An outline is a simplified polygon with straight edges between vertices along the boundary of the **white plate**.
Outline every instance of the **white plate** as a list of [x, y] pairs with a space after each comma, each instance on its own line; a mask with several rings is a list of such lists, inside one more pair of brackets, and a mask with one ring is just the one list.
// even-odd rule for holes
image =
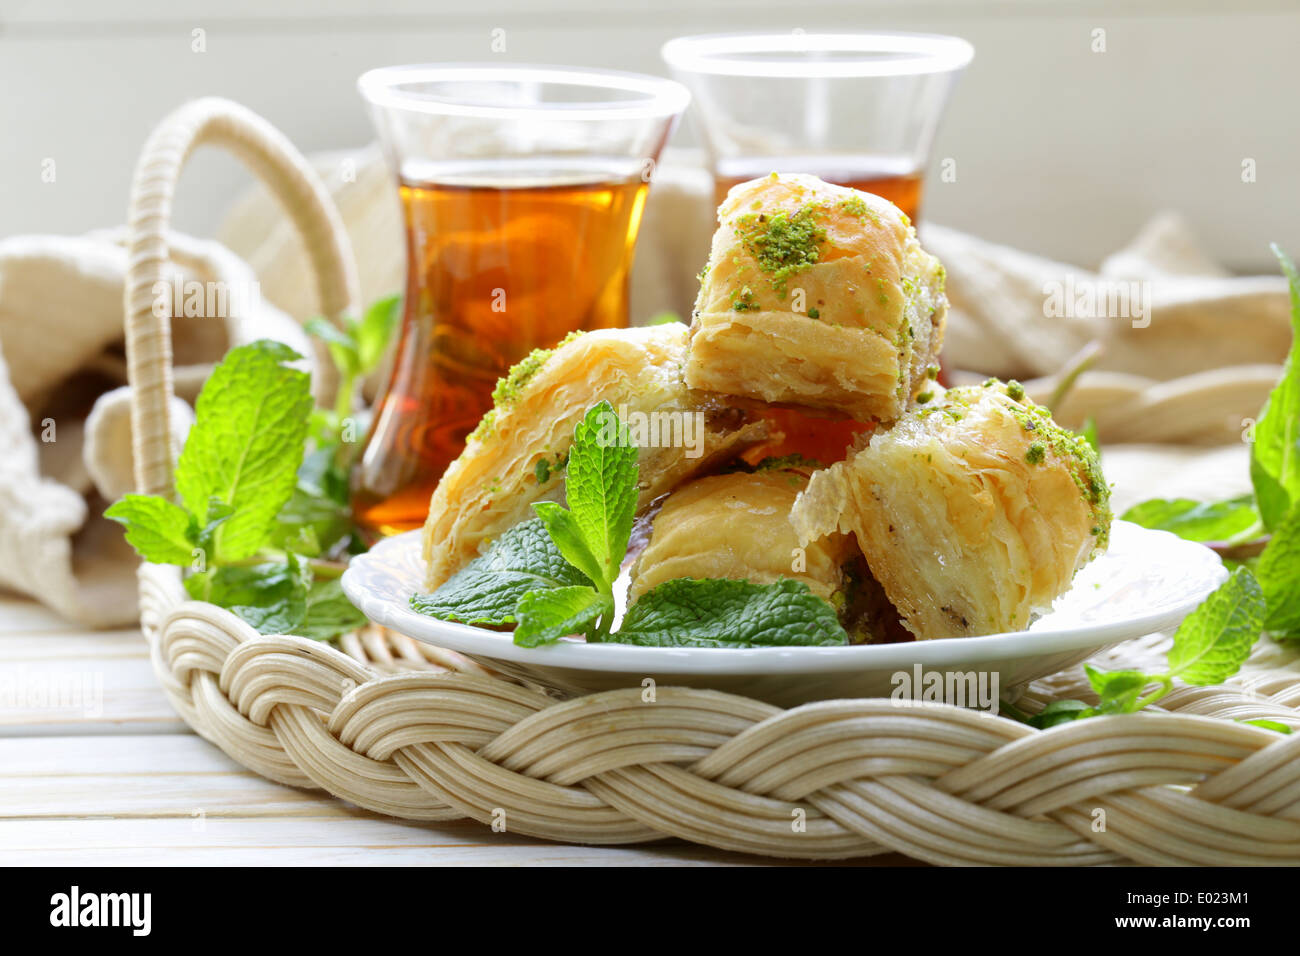
[[408, 599], [422, 587], [421, 532], [414, 531], [383, 540], [367, 553], [353, 559], [341, 582], [348, 597], [369, 619], [416, 639], [455, 650], [500, 671], [571, 694], [642, 685], [643, 681], [727, 690], [786, 706], [819, 699], [890, 695], [899, 684], [896, 674], [914, 675], [917, 664], [926, 672], [997, 674], [1001, 691], [1063, 669], [1119, 642], [1174, 627], [1228, 576], [1217, 555], [1206, 547], [1122, 521], [1114, 521], [1108, 552], [1085, 567], [1050, 612], [1025, 631], [977, 637], [865, 646], [725, 649], [707, 648], [655, 648], [616, 644], [588, 644], [577, 638], [538, 648], [516, 647], [510, 634], [436, 620], [411, 610]]

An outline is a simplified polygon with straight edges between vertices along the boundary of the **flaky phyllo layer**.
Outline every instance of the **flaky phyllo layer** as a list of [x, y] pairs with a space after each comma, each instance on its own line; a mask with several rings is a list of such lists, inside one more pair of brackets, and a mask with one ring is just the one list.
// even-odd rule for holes
[[852, 533], [869, 567], [908, 630], [921, 640], [1023, 630], [1066, 589], [1077, 570], [1105, 546], [1110, 528], [1109, 491], [1101, 475], [1096, 454], [1085, 440], [1055, 425], [1045, 409], [1023, 399], [1023, 392], [991, 381], [984, 386], [953, 389], [917, 409], [839, 463], [816, 473], [791, 514], [800, 541], [811, 542], [836, 533]]
[[947, 306], [942, 265], [921, 248], [911, 223], [897, 207], [877, 196], [825, 183], [811, 176], [775, 175], [733, 187], [718, 212], [719, 223], [696, 303], [686, 380], [689, 385], [740, 398], [812, 408], [866, 421], [893, 422], [925, 387], [941, 346]]
[[605, 399], [626, 419], [662, 424], [665, 434], [645, 434], [639, 445], [641, 508], [686, 479], [714, 467], [768, 436], [766, 427], [746, 413], [729, 407], [716, 396], [693, 393], [684, 385], [681, 371], [686, 359], [686, 328], [678, 322], [648, 328], [598, 331], [572, 336], [552, 351], [534, 353], [497, 386], [495, 406], [469, 440], [466, 450], [448, 469], [433, 494], [424, 533], [424, 554], [428, 569], [426, 585], [434, 589], [475, 556], [500, 533], [532, 517], [531, 503], [542, 500], [564, 501], [565, 465], [575, 426], [590, 407]]
[[843, 583], [842, 566], [849, 557], [848, 541], [842, 535], [830, 534], [802, 548], [789, 519], [791, 508], [807, 484], [811, 468], [777, 466], [697, 478], [670, 494], [654, 518], [651, 538], [632, 569], [630, 597], [634, 599], [667, 581], [683, 578], [725, 578], [744, 579], [766, 584], [787, 578], [804, 582], [814, 594], [833, 603], [842, 601]]

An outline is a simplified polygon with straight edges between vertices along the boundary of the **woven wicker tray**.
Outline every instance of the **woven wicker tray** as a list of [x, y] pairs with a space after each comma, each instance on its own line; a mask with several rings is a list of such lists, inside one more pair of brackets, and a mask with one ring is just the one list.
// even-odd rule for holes
[[[944, 705], [903, 706], [888, 700], [835, 700], [788, 709], [708, 690], [660, 687], [650, 703], [640, 687], [566, 700], [497, 676], [456, 655], [374, 628], [346, 637], [336, 647], [294, 636], [262, 636], [227, 610], [187, 599], [178, 568], [146, 564], [139, 570], [142, 624], [160, 683], [184, 721], [242, 765], [285, 785], [322, 790], [361, 807], [400, 818], [432, 821], [466, 817], [517, 833], [571, 843], [628, 844], [673, 837], [724, 849], [787, 858], [838, 859], [895, 851], [938, 864], [1300, 864], [1300, 734], [1286, 736], [1237, 722], [1266, 717], [1300, 727], [1300, 673], [1293, 656], [1263, 644], [1230, 688], [1178, 688], [1155, 713], [1085, 720], [1042, 732], [1010, 720]], [[125, 294], [128, 365], [132, 387], [136, 484], [141, 493], [171, 495], [175, 455], [167, 420], [172, 374], [169, 321], [153, 314], [153, 285], [163, 275], [175, 184], [193, 149], [218, 144], [242, 159], [266, 183], [299, 228], [313, 264], [322, 311], [333, 319], [356, 310], [357, 286], [349, 243], [325, 188], [289, 142], [261, 118], [231, 101], [202, 98], [174, 111], [150, 136], [136, 170], [130, 205], [130, 272]], [[1091, 696], [1078, 668], [1030, 685], [1021, 702]], [[1102, 667], [1137, 666], [1163, 654], [1162, 637], [1155, 635], [1103, 655]], [[318, 375], [318, 398], [334, 386]]]

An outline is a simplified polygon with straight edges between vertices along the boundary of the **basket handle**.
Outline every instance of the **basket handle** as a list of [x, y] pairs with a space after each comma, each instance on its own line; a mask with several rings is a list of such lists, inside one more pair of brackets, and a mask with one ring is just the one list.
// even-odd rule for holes
[[[169, 401], [173, 393], [170, 311], [155, 314], [155, 284], [164, 279], [169, 257], [167, 238], [177, 181], [191, 153], [200, 145], [220, 145], [241, 159], [280, 202], [300, 233], [315, 274], [320, 311], [336, 324], [345, 313], [355, 315], [359, 297], [355, 261], [340, 215], [320, 178], [285, 136], [262, 117], [235, 102], [219, 98], [203, 98], [189, 102], [167, 116], [152, 132], [136, 165], [128, 215], [128, 268], [124, 297], [126, 351], [131, 397], [135, 482], [138, 493], [171, 496], [176, 449], [171, 436]], [[336, 374], [323, 344], [313, 340], [318, 359], [313, 389], [319, 402], [336, 387]]]

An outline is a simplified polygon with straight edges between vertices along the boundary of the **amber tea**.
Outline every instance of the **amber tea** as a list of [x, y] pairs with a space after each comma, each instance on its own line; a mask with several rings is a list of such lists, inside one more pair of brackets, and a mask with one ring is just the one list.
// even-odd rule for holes
[[461, 453], [468, 435], [493, 404], [492, 393], [498, 379], [533, 349], [553, 346], [569, 332], [621, 326], [627, 322], [627, 280], [648, 184], [640, 176], [615, 178], [581, 170], [540, 175], [532, 169], [524, 181], [468, 175], [447, 175], [423, 181], [402, 181], [400, 190], [407, 235], [409, 265], [403, 324], [388, 388], [378, 405], [364, 455], [353, 481], [353, 507], [358, 524], [380, 535], [420, 527], [427, 513], [430, 495], [447, 466]]
[[785, 157], [778, 159], [768, 158], [720, 161], [715, 178], [715, 202], [720, 204], [732, 186], [768, 174], [775, 169], [784, 172], [800, 172], [815, 175], [827, 182], [868, 192], [892, 202], [914, 221], [918, 219], [923, 189], [923, 175], [918, 169], [874, 161], [815, 157], [803, 161]]

